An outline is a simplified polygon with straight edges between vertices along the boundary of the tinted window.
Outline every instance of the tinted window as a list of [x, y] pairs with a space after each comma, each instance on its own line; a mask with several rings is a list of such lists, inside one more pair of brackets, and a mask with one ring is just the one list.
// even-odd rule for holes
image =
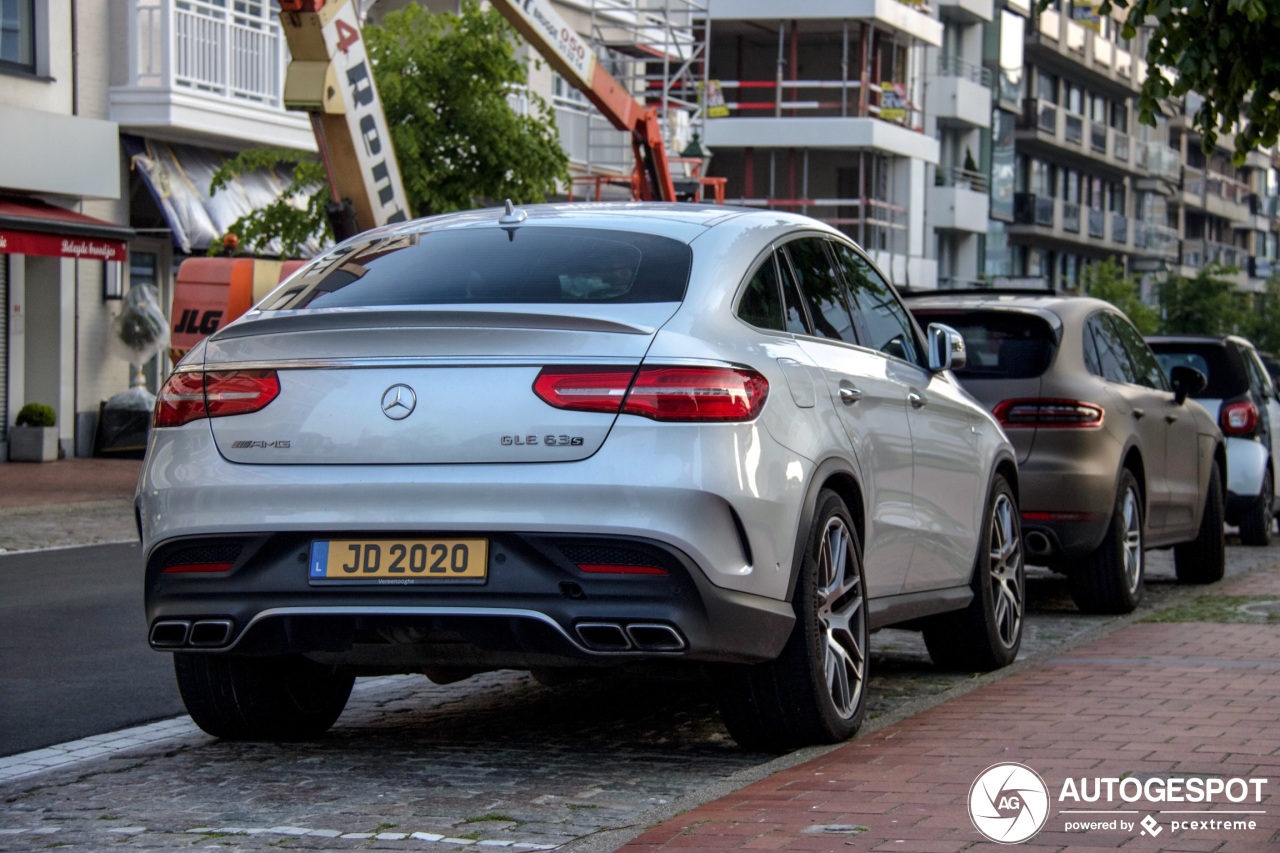
[[1096, 360], [1089, 368], [1109, 381], [1133, 384], [1138, 384], [1123, 344], [1114, 326], [1105, 322], [1106, 314], [1095, 314], [1086, 322], [1086, 334], [1091, 336], [1096, 352]]
[[1136, 384], [1162, 390], [1169, 390], [1162, 369], [1138, 331], [1126, 320], [1118, 316], [1109, 314], [1105, 316], [1109, 325], [1113, 325], [1128, 354], [1135, 373]]
[[807, 238], [790, 242], [786, 247], [798, 281], [800, 294], [808, 307], [815, 334], [849, 343], [857, 343], [846, 293], [821, 239]]
[[330, 253], [304, 271], [287, 293], [268, 306], [269, 310], [307, 308], [506, 303], [628, 303], [681, 301], [688, 280], [691, 258], [689, 246], [669, 238], [600, 229], [525, 226], [517, 229], [494, 228], [432, 231], [372, 239], [338, 255]]
[[775, 253], [775, 260], [780, 274], [785, 310], [786, 330], [795, 334], [811, 334], [793, 271], [785, 256], [780, 253]]
[[967, 363], [964, 368], [954, 371], [958, 378], [993, 378], [1010, 379], [1033, 378], [1043, 374], [1051, 362], [1056, 351], [1056, 337], [1050, 324], [1043, 318], [1032, 314], [1010, 311], [945, 311], [924, 310], [916, 312], [917, 319], [923, 324], [938, 322], [955, 328], [966, 341]]
[[1248, 379], [1243, 365], [1237, 356], [1233, 356], [1224, 345], [1214, 343], [1154, 342], [1150, 345], [1167, 377], [1173, 367], [1181, 365], [1192, 367], [1205, 375], [1207, 382], [1205, 389], [1195, 396], [1204, 399], [1226, 399], [1244, 394], [1248, 388]]
[[843, 243], [834, 243], [830, 246], [835, 252], [848, 284], [860, 336], [866, 346], [919, 365], [923, 363], [916, 335], [908, 314], [896, 295], [880, 275], [862, 256]]
[[748, 324], [762, 329], [781, 330], [785, 329], [777, 272], [772, 252], [765, 260], [749, 281], [737, 308], [737, 316]]
[[1246, 347], [1241, 349], [1241, 354], [1246, 363], [1250, 376], [1250, 384], [1259, 399], [1264, 399], [1273, 395], [1273, 387], [1268, 373], [1262, 364], [1256, 351]]

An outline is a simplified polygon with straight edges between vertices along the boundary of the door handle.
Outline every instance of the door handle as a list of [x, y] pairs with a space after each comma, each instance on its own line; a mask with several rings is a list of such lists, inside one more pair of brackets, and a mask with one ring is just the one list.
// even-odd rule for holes
[[846, 405], [851, 405], [859, 401], [863, 397], [863, 392], [855, 386], [846, 382], [842, 382], [839, 388], [839, 395], [842, 403]]
[[1134, 418], [1140, 420], [1145, 416], [1145, 410], [1140, 408], [1133, 408], [1132, 413]]
[[1164, 416], [1167, 423], [1171, 424], [1175, 423], [1179, 419], [1177, 415], [1172, 413], [1168, 413]]
[[912, 391], [908, 394], [907, 399], [913, 408], [918, 409], [926, 405], [928, 401], [923, 395], [916, 391]]

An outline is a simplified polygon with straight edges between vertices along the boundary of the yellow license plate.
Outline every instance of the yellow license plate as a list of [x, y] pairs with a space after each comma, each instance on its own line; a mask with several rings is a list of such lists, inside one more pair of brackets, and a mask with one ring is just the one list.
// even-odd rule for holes
[[377, 540], [329, 540], [312, 542], [308, 576], [312, 580], [328, 580], [398, 582], [461, 580], [484, 580], [487, 575], [487, 539], [399, 539]]

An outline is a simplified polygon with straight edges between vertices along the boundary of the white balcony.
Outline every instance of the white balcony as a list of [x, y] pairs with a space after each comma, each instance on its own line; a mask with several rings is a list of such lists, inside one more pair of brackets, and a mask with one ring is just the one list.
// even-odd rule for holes
[[936, 163], [939, 156], [939, 143], [920, 132], [875, 118], [856, 118], [820, 117], [816, 118], [788, 117], [737, 118], [732, 117], [706, 120], [703, 139], [710, 148], [800, 148], [854, 150], [864, 149]]
[[989, 196], [972, 185], [959, 182], [953, 185], [929, 187], [927, 195], [927, 213], [929, 225], [938, 230], [981, 234], [986, 233], [989, 215]]
[[735, 20], [760, 21], [795, 20], [821, 20], [831, 22], [837, 33], [843, 20], [861, 20], [874, 22], [879, 30], [887, 29], [908, 36], [935, 47], [941, 47], [943, 24], [932, 16], [928, 6], [922, 3], [910, 3], [897, 0], [793, 0], [787, 3], [779, 3], [774, 0], [710, 0], [707, 14], [710, 21]]
[[315, 150], [315, 142], [307, 115], [283, 109], [282, 94], [288, 50], [275, 13], [276, 3], [229, 3], [225, 0], [138, 0], [127, 4], [127, 84], [109, 89], [109, 117], [125, 130], [187, 142], [232, 146], [267, 145]]
[[991, 76], [990, 69], [942, 54], [939, 58], [936, 75], [925, 93], [925, 112], [934, 116], [940, 124], [985, 128], [990, 127], [991, 111]]

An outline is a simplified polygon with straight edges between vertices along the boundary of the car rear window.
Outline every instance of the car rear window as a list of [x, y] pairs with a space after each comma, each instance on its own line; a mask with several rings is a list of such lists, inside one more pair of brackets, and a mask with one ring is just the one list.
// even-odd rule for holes
[[960, 379], [1018, 379], [1040, 377], [1049, 366], [1057, 349], [1057, 339], [1049, 322], [1036, 315], [1012, 311], [942, 311], [925, 309], [913, 313], [922, 325], [941, 323], [956, 329], [965, 340], [967, 352], [967, 365], [955, 372]]
[[1225, 345], [1209, 343], [1204, 344], [1184, 343], [1155, 343], [1150, 344], [1167, 377], [1174, 366], [1189, 366], [1203, 373], [1208, 381], [1205, 389], [1194, 396], [1203, 399], [1224, 399], [1244, 394], [1248, 389], [1248, 379], [1243, 364], [1229, 352]]
[[602, 229], [548, 227], [449, 229], [381, 237], [325, 255], [290, 281], [290, 286], [262, 307], [266, 310], [314, 308], [510, 303], [641, 303], [682, 301], [689, 276], [691, 252], [687, 245], [671, 238]]

